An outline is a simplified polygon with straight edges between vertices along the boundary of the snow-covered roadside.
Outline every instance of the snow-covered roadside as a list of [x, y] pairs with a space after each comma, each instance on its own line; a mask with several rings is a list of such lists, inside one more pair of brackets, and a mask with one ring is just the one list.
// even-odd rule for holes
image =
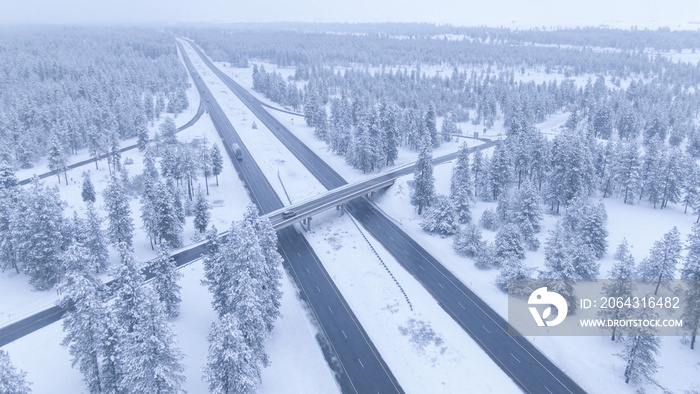
[[[8, 270], [0, 274], [0, 299], [4, 300], [0, 305], [0, 325], [5, 325], [53, 305], [59, 297], [56, 289], [42, 292], [32, 290], [25, 275], [17, 275], [14, 271]], [[212, 223], [222, 230], [228, 228], [232, 220], [242, 216], [241, 210], [231, 207], [240, 199], [247, 201], [246, 190], [238, 179], [232, 164], [229, 160], [224, 160], [223, 172], [220, 176], [220, 187], [210, 180], [210, 194], [208, 198], [212, 207]], [[85, 207], [81, 197], [82, 185], [82, 177], [75, 169], [70, 176], [68, 186], [64, 183], [58, 184], [57, 178], [51, 177], [41, 181], [47, 186], [57, 186], [61, 198], [64, 202], [64, 216], [70, 219], [75, 211], [79, 216], [84, 217]], [[134, 236], [134, 249], [136, 258], [142, 262], [156, 257], [156, 252], [152, 250], [140, 218], [140, 200], [132, 194], [130, 204], [135, 229]], [[89, 171], [96, 194], [96, 205], [102, 218], [106, 218], [102, 193], [109, 181], [110, 177], [105, 161], [100, 161], [96, 170], [94, 164], [83, 167], [80, 171]], [[215, 142], [223, 147], [208, 115], [204, 115], [195, 125], [177, 134], [177, 138], [185, 143], [195, 138], [205, 138], [211, 143]], [[130, 177], [141, 174], [143, 170], [143, 154], [136, 149], [122, 153], [122, 163], [133, 160], [133, 164], [123, 165]], [[184, 244], [189, 244], [195, 232], [191, 217], [189, 217], [183, 231], [182, 238]], [[117, 262], [116, 252], [110, 248], [110, 260], [112, 264]], [[198, 179], [198, 183], [204, 188], [204, 179]]]
[[[266, 347], [272, 364], [263, 370], [261, 393], [331, 393], [339, 391], [315, 338], [317, 330], [311, 323], [291, 281], [285, 271], [282, 284], [283, 294], [281, 311], [282, 316], [277, 322]], [[5, 346], [17, 366], [26, 371], [36, 393], [77, 392], [84, 390], [79, 371], [70, 368], [70, 357], [66, 349], [59, 345], [64, 336], [60, 323], [55, 323]], [[203, 278], [201, 261], [183, 268], [184, 276], [181, 281], [183, 302], [180, 317], [174, 320], [174, 330], [178, 337], [179, 345], [185, 356], [183, 363], [187, 380], [184, 389], [191, 393], [206, 392], [208, 387], [201, 379], [201, 368], [205, 365], [208, 346], [207, 339], [210, 324], [215, 318], [207, 289], [200, 283]], [[213, 179], [209, 181], [212, 222], [219, 230], [226, 230], [232, 221], [242, 218], [245, 208], [251, 201], [230, 160], [225, 159], [223, 171], [219, 178], [219, 187]], [[0, 296], [5, 301], [0, 308], [0, 318], [17, 319], [54, 304], [58, 297], [55, 292], [32, 292], [25, 278], [6, 277], [5, 273], [0, 278]], [[209, 143], [222, 143], [208, 115], [204, 115], [194, 126], [178, 134], [177, 138], [183, 142], [206, 138]], [[135, 254], [140, 261], [155, 257], [140, 223], [140, 202], [132, 198], [131, 207], [135, 225]], [[77, 180], [67, 186], [61, 184], [59, 191], [63, 200], [67, 202], [66, 213], [82, 212], [81, 185]], [[106, 187], [109, 177], [107, 169], [101, 166], [99, 171], [92, 170], [92, 178], [97, 194], [97, 207], [103, 204], [101, 191]], [[143, 171], [142, 154], [134, 150], [123, 155], [123, 160], [129, 158], [135, 162], [127, 167], [131, 177]], [[186, 245], [195, 231], [189, 217], [182, 236]], [[49, 178], [43, 182], [50, 185], [56, 178]], [[203, 179], [199, 179], [200, 185], [204, 188]]]
[[337, 213], [331, 211], [315, 217], [313, 230], [305, 235], [345, 298], [401, 385], [407, 392], [436, 393], [479, 392], [516, 393], [521, 391], [473, 340], [436, 302], [426, 289], [389, 254], [378, 241], [363, 229], [364, 234], [403, 289], [411, 303], [412, 310], [399, 288], [374, 254], [348, 215], [337, 217]]
[[[283, 182], [293, 201], [305, 199], [326, 191], [324, 187], [320, 184], [286, 148], [252, 113], [219, 78], [214, 75], [190, 47], [186, 46], [188, 54], [215, 98], [225, 113], [246, 147], [255, 156], [255, 160], [270, 183], [285, 204], [288, 203], [284, 189], [279, 179]], [[258, 129], [253, 129], [254, 121]]]
[[[314, 217], [314, 230], [306, 236], [384, 359], [404, 389], [417, 392], [457, 392], [466, 387], [473, 387], [476, 392], [519, 392], [514, 384], [443, 310], [437, 306], [436, 302], [412, 276], [404, 271], [376, 240], [366, 235], [406, 291], [415, 309], [410, 311], [399, 289], [374, 256], [359, 231], [346, 216], [336, 219], [334, 210]], [[274, 187], [277, 167], [283, 163], [284, 167], [280, 169], [287, 191], [293, 201], [303, 199], [325, 190], [300, 162], [258, 121], [258, 129], [245, 129], [246, 125], [255, 119], [244, 106], [211, 72], [205, 72], [200, 60], [193, 62], [228, 115], [247, 147], [252, 152]], [[418, 332], [429, 324], [433, 335], [421, 336]]]
[[[613, 354], [622, 351], [621, 345], [610, 342], [610, 337], [530, 337], [529, 340], [587, 391], [592, 393], [615, 392], [635, 392], [641, 386], [623, 383], [624, 361]], [[507, 296], [497, 289], [494, 283], [498, 270], [477, 270], [472, 260], [458, 256], [452, 248], [452, 238], [440, 238], [425, 233], [420, 227], [421, 218], [411, 209], [408, 182], [413, 176], [402, 177], [381, 197], [377, 198], [377, 204], [393, 218], [401, 224], [401, 228], [424, 247], [458, 278], [502, 316], [507, 319]], [[618, 199], [605, 199], [605, 204], [608, 215], [609, 253], [601, 262], [601, 276], [605, 276], [613, 264], [612, 253], [624, 237], [632, 247], [631, 251], [637, 263], [644, 258], [655, 240], [660, 238], [674, 226], [678, 227], [684, 240], [694, 222], [692, 215], [684, 215], [681, 207], [671, 205], [663, 210], [656, 210], [644, 203], [633, 206], [623, 203]], [[677, 337], [662, 337], [661, 350], [657, 359], [661, 369], [653, 376], [660, 386], [644, 386], [646, 392], [663, 392], [661, 387], [672, 392], [684, 392], [698, 389], [700, 382], [689, 377], [698, 375], [700, 368], [696, 354]], [[448, 194], [452, 165], [435, 167], [436, 193]], [[544, 249], [542, 245], [537, 252], [527, 252], [525, 264], [538, 268], [544, 268]], [[548, 233], [560, 217], [544, 214], [542, 224], [542, 230], [538, 235], [543, 245]], [[477, 221], [485, 210], [495, 208], [497, 204], [478, 201], [472, 210], [473, 220]], [[495, 232], [482, 230], [485, 240], [493, 241]]]
[[[309, 322], [307, 315], [298, 298], [289, 277], [285, 274], [282, 281], [283, 298], [281, 304], [282, 317], [278, 320], [266, 344], [271, 364], [263, 370], [260, 394], [284, 393], [335, 393], [339, 392], [331, 372], [327, 366], [315, 338], [317, 331]], [[184, 277], [180, 280], [182, 300], [180, 316], [173, 321], [173, 328], [177, 338], [179, 348], [183, 351], [186, 382], [183, 389], [190, 393], [207, 393], [207, 385], [202, 379], [202, 369], [205, 365], [208, 349], [207, 337], [210, 324], [217, 317], [210, 304], [211, 296], [201, 282], [204, 277], [201, 260], [183, 268]], [[9, 352], [15, 366], [27, 372], [27, 380], [33, 383], [32, 388], [35, 393], [76, 393], [86, 391], [80, 372], [70, 367], [70, 356], [66, 348], [60, 346], [64, 334], [60, 321], [7, 345], [2, 348]]]

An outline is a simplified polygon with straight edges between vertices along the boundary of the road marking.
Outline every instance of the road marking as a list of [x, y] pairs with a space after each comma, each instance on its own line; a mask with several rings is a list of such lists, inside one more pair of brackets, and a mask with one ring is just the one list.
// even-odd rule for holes
[[345, 334], [344, 330], [341, 329], [342, 334], [344, 335], [345, 339], [347, 339], [347, 335]]
[[425, 271], [425, 268], [421, 265], [419, 265], [420, 268], [424, 271]]
[[394, 241], [394, 238], [391, 236], [389, 236], [390, 240], [393, 241]]
[[553, 394], [552, 391], [550, 391], [545, 385], [544, 387], [547, 391], [548, 392], [551, 394]]
[[482, 328], [490, 334], [491, 332], [483, 325], [482, 324]]
[[332, 313], [333, 313], [333, 312], [330, 306], [328, 306], [329, 311]]
[[301, 252], [297, 252], [298, 257], [302, 258], [300, 257], [302, 257], [300, 253]]
[[358, 358], [358, 361], [363, 369], [365, 368], [361, 360]]
[[459, 304], [461, 308], [466, 310], [466, 308], [460, 303], [462, 302], [458, 302], [458, 304]]
[[438, 284], [441, 288], [445, 289], [445, 288], [439, 281]]
[[308, 274], [309, 273], [310, 275], [310, 272], [308, 268], [309, 267], [305, 267], [305, 268]]
[[518, 361], [519, 364], [520, 362], [520, 360], [511, 353], [510, 353], [513, 358], [517, 361]]
[[319, 293], [321, 292], [321, 291], [318, 285], [316, 285], [316, 287]]

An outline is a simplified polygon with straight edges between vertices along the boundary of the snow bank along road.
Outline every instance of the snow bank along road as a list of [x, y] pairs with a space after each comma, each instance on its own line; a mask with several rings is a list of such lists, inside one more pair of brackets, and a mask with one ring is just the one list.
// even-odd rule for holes
[[[507, 322], [460, 281], [436, 259], [411, 238], [367, 200], [362, 198], [347, 203], [348, 210], [396, 259], [408, 271], [433, 295], [440, 305], [486, 352], [514, 381], [524, 391], [530, 393], [584, 393], [583, 389], [557, 367], [523, 337], [511, 337], [507, 331]], [[348, 183], [261, 106], [261, 102], [246, 90], [216, 67], [196, 45], [191, 45], [206, 64], [306, 167], [327, 189], [334, 189]], [[402, 171], [408, 174], [409, 168]]]

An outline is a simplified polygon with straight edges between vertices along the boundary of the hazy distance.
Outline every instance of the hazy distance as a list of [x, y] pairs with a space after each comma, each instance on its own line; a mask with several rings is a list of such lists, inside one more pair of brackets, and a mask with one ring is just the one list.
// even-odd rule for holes
[[210, 22], [415, 22], [448, 23], [455, 25], [480, 25], [514, 27], [599, 26], [652, 28], [667, 26], [673, 29], [689, 29], [696, 30], [700, 28], [700, 0], [489, 0], [485, 1], [433, 0], [361, 0], [345, 1], [321, 0], [116, 0], [1, 0], [0, 24], [104, 24]]

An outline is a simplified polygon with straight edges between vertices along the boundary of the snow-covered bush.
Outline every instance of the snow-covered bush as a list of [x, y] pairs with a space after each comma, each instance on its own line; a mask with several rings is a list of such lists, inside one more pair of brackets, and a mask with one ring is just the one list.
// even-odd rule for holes
[[453, 204], [449, 198], [443, 195], [439, 195], [434, 200], [433, 204], [429, 209], [424, 220], [421, 224], [423, 230], [430, 233], [439, 235], [443, 238], [455, 234], [459, 228], [457, 220], [457, 214]]
[[470, 258], [474, 257], [478, 254], [479, 250], [483, 248], [485, 243], [482, 239], [481, 231], [476, 225], [469, 223], [462, 229], [459, 232], [455, 237], [453, 246], [455, 250], [459, 255]]
[[475, 259], [475, 266], [480, 269], [489, 269], [494, 267], [494, 247], [492, 243], [484, 243], [477, 253]]
[[493, 209], [485, 210], [478, 223], [485, 229], [493, 231], [497, 231], [499, 227], [499, 223], [497, 215]]
[[[508, 285], [510, 280], [519, 279], [526, 279], [531, 278], [534, 271], [533, 268], [526, 266], [522, 260], [514, 257], [508, 257], [502, 261], [499, 275], [498, 276], [495, 281], [496, 286], [503, 292], [508, 292]], [[519, 289], [511, 289], [511, 292], [520, 293]]]

